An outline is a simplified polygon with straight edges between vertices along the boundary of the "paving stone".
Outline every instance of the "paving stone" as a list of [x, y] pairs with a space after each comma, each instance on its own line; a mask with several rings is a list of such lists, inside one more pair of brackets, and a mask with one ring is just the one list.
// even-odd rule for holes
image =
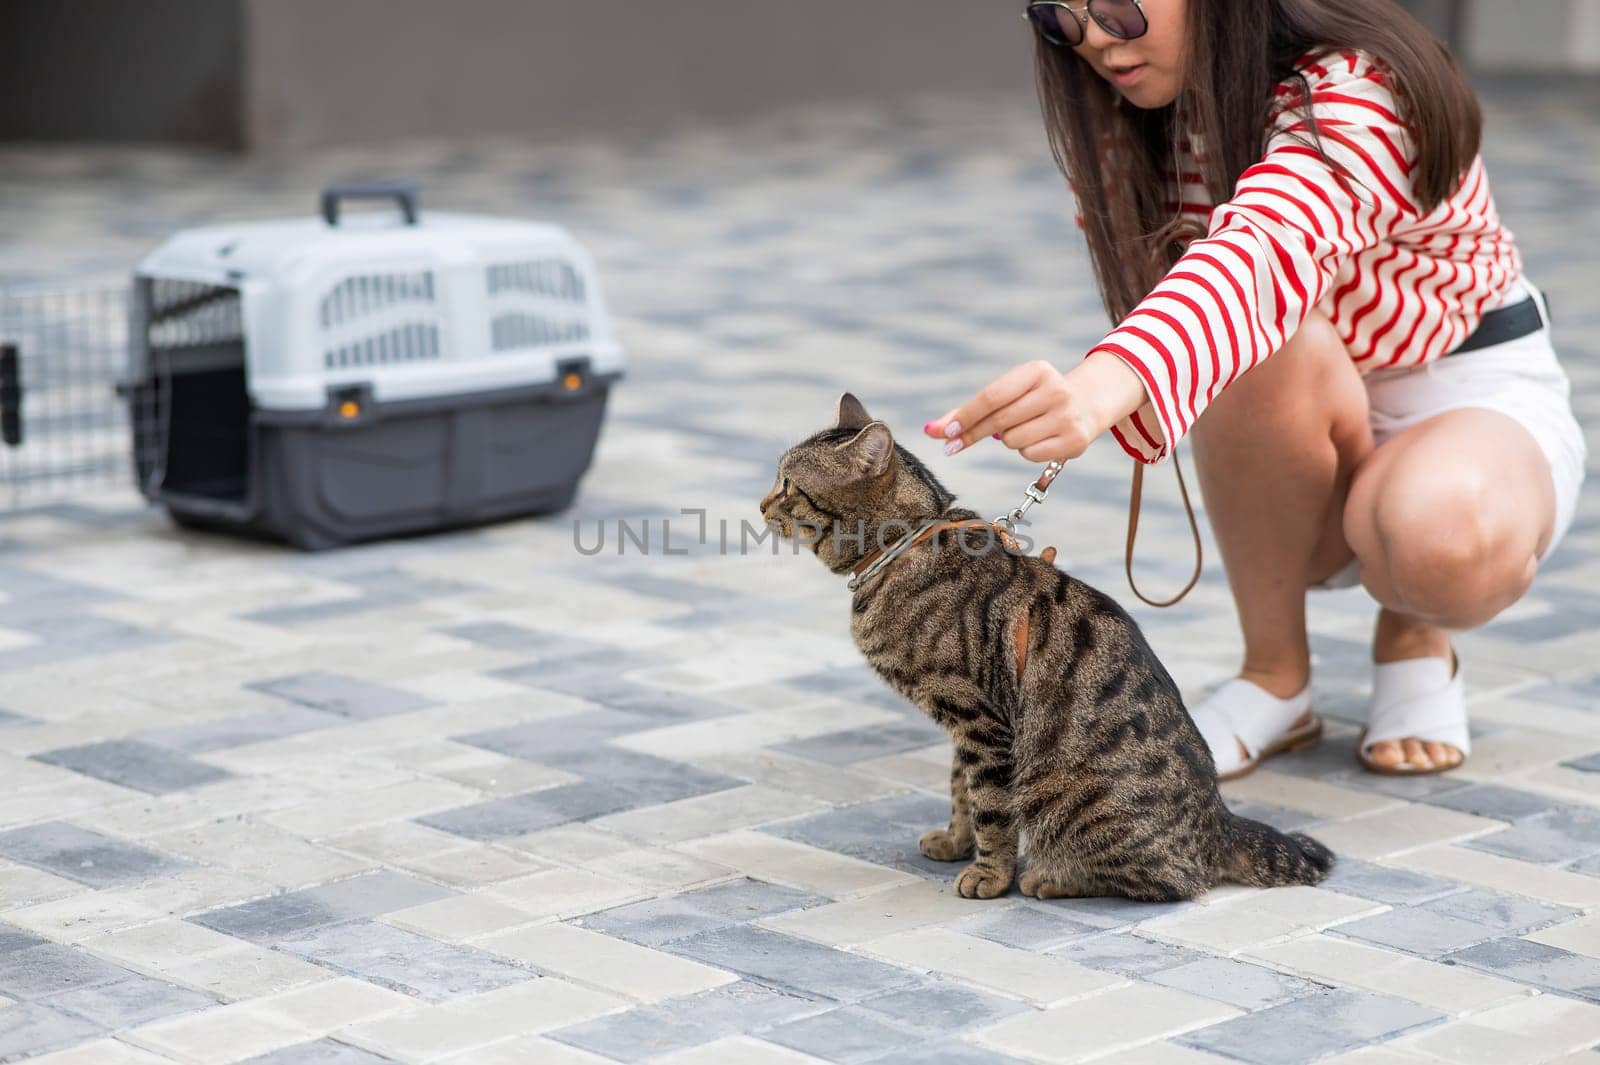
[[1499, 820], [1518, 821], [1553, 809], [1561, 805], [1558, 800], [1537, 793], [1491, 784], [1478, 784], [1426, 797], [1427, 803]]
[[527, 912], [480, 895], [451, 896], [435, 902], [388, 913], [383, 919], [386, 923], [436, 939], [453, 942], [466, 940], [527, 925], [537, 919]]
[[348, 1044], [329, 1039], [320, 1039], [315, 1041], [283, 1048], [248, 1060], [240, 1065], [390, 1065], [395, 1059], [384, 1057]]
[[831, 900], [814, 894], [746, 877], [720, 884], [685, 892], [677, 896], [677, 900], [707, 914], [724, 917], [737, 922], [745, 922], [826, 904]]
[[1151, 982], [1222, 1002], [1250, 1011], [1257, 1011], [1316, 992], [1321, 989], [1318, 985], [1237, 960], [1222, 958], [1208, 958], [1155, 973], [1146, 978]]
[[1467, 841], [1466, 846], [1531, 862], [1552, 864], [1568, 862], [1575, 858], [1600, 854], [1600, 811], [1571, 807], [1560, 807], [1522, 821], [1508, 829]]
[[672, 941], [740, 923], [731, 918], [707, 913], [683, 901], [680, 895], [628, 905], [577, 918], [572, 922], [578, 926], [641, 945], [658, 947]]
[[611, 1015], [549, 1033], [551, 1039], [619, 1061], [634, 1062], [693, 1047], [732, 1033], [761, 1033], [789, 1021], [835, 1009], [836, 1003], [744, 981], [701, 994], [685, 996]]
[[128, 1040], [179, 1061], [194, 1062], [230, 1061], [252, 1057], [304, 1041], [306, 1034], [297, 1025], [253, 1012], [251, 1003], [237, 1002], [196, 1013], [149, 1023], [126, 1034]]
[[[1257, 947], [1314, 931], [1323, 922], [1292, 913], [1257, 911], [1252, 907], [1235, 907], [1214, 905], [1145, 924], [1138, 929], [1141, 935], [1227, 958]], [[1279, 891], [1294, 891], [1289, 886]]]
[[352, 917], [370, 917], [454, 896], [455, 891], [415, 878], [385, 870], [349, 878], [304, 891], [305, 896], [327, 906], [335, 912]]
[[1518, 984], [1490, 976], [1461, 965], [1437, 962], [1320, 933], [1249, 951], [1246, 958], [1329, 986], [1344, 987], [1402, 998], [1451, 1015], [1474, 1012], [1526, 995], [1529, 990]]
[[196, 761], [179, 752], [136, 740], [117, 740], [55, 750], [33, 755], [37, 760], [70, 769], [82, 774], [155, 795], [194, 788], [230, 778], [232, 774], [222, 769]]
[[915, 881], [911, 874], [755, 831], [741, 830], [721, 836], [680, 844], [677, 849], [704, 859], [741, 869], [750, 875], [834, 898], [849, 897]]
[[92, 887], [100, 887], [139, 882], [178, 873], [190, 867], [189, 863], [95, 832], [63, 822], [50, 822], [0, 833], [0, 855]]
[[910, 721], [832, 733], [780, 745], [775, 750], [829, 765], [849, 765], [871, 759], [918, 749], [947, 741], [947, 734], [931, 721], [920, 723]]
[[1584, 1049], [1592, 1046], [1600, 1036], [1600, 1008], [1556, 995], [1523, 998], [1417, 1034], [1399, 1044], [1405, 1048], [1450, 1061], [1493, 1064], [1511, 1061], [1549, 1061], [1569, 1065], [1592, 1065], [1596, 1052]]
[[433, 705], [432, 701], [416, 694], [363, 681], [333, 673], [310, 672], [245, 685], [248, 689], [275, 696], [287, 701], [349, 719], [365, 720], [417, 711]]
[[87, 1020], [60, 1011], [40, 1003], [21, 1003], [0, 1010], [0, 1061], [14, 1061], [64, 1048], [93, 1039], [103, 1034], [105, 1029]]
[[380, 871], [309, 889], [270, 896], [250, 902], [189, 917], [195, 924], [256, 943], [271, 943], [305, 931], [353, 919], [373, 917], [454, 896], [452, 890], [389, 871]]
[[1395, 864], [1415, 870], [1449, 877], [1494, 891], [1517, 894], [1557, 904], [1586, 907], [1600, 905], [1600, 883], [1589, 877], [1463, 847], [1443, 846], [1422, 849], [1393, 859]]
[[500, 957], [512, 959], [544, 973], [556, 975], [638, 1001], [651, 1002], [735, 982], [733, 974], [657, 950], [615, 940], [597, 932], [557, 923], [503, 932], [479, 938], [475, 945]]
[[973, 1037], [976, 1043], [1036, 1059], [1081, 1061], [1179, 1034], [1238, 1015], [1237, 1009], [1171, 989], [1142, 984], [1129, 984], [1047, 1010], [1024, 1013], [1000, 1022]]
[[1043, 951], [1101, 931], [1098, 926], [1074, 920], [1042, 908], [1021, 906], [983, 913], [961, 922], [957, 927], [960, 932], [1007, 946], [1030, 951]]
[[455, 626], [442, 630], [445, 634], [496, 649], [530, 655], [537, 653], [542, 657], [559, 657], [577, 653], [592, 653], [600, 649], [593, 643], [505, 622], [491, 621]]
[[1378, 1041], [1440, 1019], [1441, 1014], [1399, 999], [1335, 988], [1177, 1037], [1177, 1043], [1260, 1065], [1295, 1065]]
[[1578, 916], [1576, 911], [1479, 890], [1474, 890], [1339, 925], [1334, 931], [1340, 935], [1385, 945], [1430, 957], [1438, 957], [1466, 946], [1507, 935], [1517, 934]]
[[1075, 940], [1047, 952], [1091, 969], [1112, 972], [1131, 977], [1144, 977], [1204, 960], [1207, 955], [1185, 948], [1125, 934], [1109, 934]]
[[1046, 910], [1050, 913], [1105, 930], [1125, 929], [1195, 910], [1198, 904], [1191, 901], [1164, 903], [1141, 902], [1123, 898], [1103, 896], [1099, 897], [1047, 900], [1043, 902], [1028, 901], [1023, 904]]
[[876, 956], [913, 970], [934, 972], [968, 985], [974, 985], [1046, 1007], [1091, 994], [1126, 983], [1121, 976], [1095, 971], [1066, 959], [1019, 950], [940, 928], [924, 928], [871, 941], [862, 948]]
[[886, 991], [919, 982], [915, 973], [776, 932], [751, 926], [731, 926], [672, 942], [663, 947], [668, 951], [790, 991], [846, 1003]]
[[42, 945], [49, 942], [42, 938], [5, 925], [0, 924], [0, 957], [22, 949]]
[[766, 927], [837, 947], [853, 947], [896, 934], [968, 916], [974, 911], [1007, 909], [1016, 904], [1005, 899], [979, 901], [964, 899], [948, 887], [925, 881], [914, 881], [859, 898], [842, 900], [828, 905], [765, 918], [760, 924]]
[[376, 922], [360, 921], [320, 928], [280, 943], [278, 949], [346, 974], [433, 1002], [490, 991], [535, 978], [533, 973], [476, 951], [448, 944]]
[[859, 1011], [882, 1015], [902, 1026], [918, 1032], [947, 1034], [983, 1026], [1018, 1013], [1026, 1012], [1030, 1007], [1013, 999], [988, 994], [951, 983], [934, 983], [861, 1000]]
[[192, 754], [225, 749], [303, 734], [346, 724], [349, 719], [326, 711], [297, 706], [287, 706], [279, 709], [146, 733], [140, 736], [141, 741]]
[[951, 805], [947, 799], [919, 795], [894, 797], [861, 804], [767, 827], [763, 830], [779, 837], [925, 877], [943, 880], [951, 878], [955, 871], [950, 863], [935, 862], [922, 856], [916, 843], [928, 829], [948, 825]]
[[1507, 937], [1464, 949], [1445, 956], [1445, 961], [1469, 966], [1517, 982], [1577, 996], [1590, 1001], [1600, 1001], [1600, 960], [1529, 940]]
[[213, 1006], [217, 1000], [207, 995], [139, 974], [129, 974], [124, 978], [114, 982], [60, 993], [45, 999], [45, 1004], [88, 1020], [114, 1031]]
[[1462, 891], [1461, 885], [1451, 881], [1407, 870], [1341, 857], [1320, 886], [1333, 891], [1398, 906], [1419, 903]]
[[517, 758], [567, 767], [569, 756], [592, 752], [611, 739], [653, 727], [656, 722], [643, 713], [606, 709], [571, 714], [451, 737], [457, 742]]
[[535, 688], [575, 695], [604, 703], [609, 695], [632, 690], [635, 686], [621, 678], [625, 672], [660, 664], [657, 660], [645, 654], [628, 654], [607, 650], [540, 660], [524, 665], [495, 671], [491, 674], [497, 678]]
[[703, 795], [739, 786], [739, 781], [682, 764], [613, 748], [584, 760], [576, 756], [563, 760], [562, 769], [585, 775], [593, 774], [593, 779], [432, 814], [417, 819], [420, 824], [472, 839], [491, 840], [520, 835], [568, 823], [587, 821], [616, 812]]
[[824, 904], [828, 899], [808, 893], [747, 878], [686, 892], [676, 896], [616, 908], [574, 920], [576, 925], [647, 946], [659, 946], [669, 941], [769, 916]]
[[188, 919], [197, 925], [256, 943], [273, 943], [306, 930], [334, 924], [349, 917], [304, 892], [290, 892], [193, 916]]
[[48, 998], [62, 993], [123, 981], [132, 975], [126, 969], [100, 959], [81, 948], [53, 943], [13, 951], [0, 957], [0, 994], [24, 1001]]
[[764, 1040], [833, 1062], [854, 1063], [875, 1059], [889, 1052], [925, 1042], [926, 1035], [888, 1021], [884, 1017], [856, 1007], [846, 1007], [783, 1024], [761, 1034]]
[[904, 1051], [894, 1052], [875, 1060], [875, 1065], [1021, 1065], [1023, 1059], [964, 1043], [954, 1043], [941, 1039], [930, 1044]]
[[591, 820], [641, 804], [629, 790], [612, 782], [583, 781], [522, 795], [447, 810], [417, 818], [419, 824], [473, 840], [493, 841], [570, 823]]

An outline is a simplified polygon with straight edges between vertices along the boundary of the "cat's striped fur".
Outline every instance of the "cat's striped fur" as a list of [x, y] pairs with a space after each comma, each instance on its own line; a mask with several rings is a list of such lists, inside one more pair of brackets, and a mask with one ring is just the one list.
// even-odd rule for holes
[[[858, 646], [879, 675], [951, 733], [953, 747], [951, 824], [922, 836], [921, 852], [939, 861], [974, 859], [956, 878], [962, 896], [990, 898], [1007, 892], [1017, 872], [1020, 834], [1028, 841], [1023, 893], [1043, 897], [1109, 895], [1148, 900], [1191, 899], [1223, 880], [1258, 886], [1318, 883], [1334, 861], [1322, 844], [1230, 813], [1219, 795], [1214, 764], [1173, 683], [1133, 620], [1115, 601], [1038, 558], [1007, 550], [977, 528], [945, 531], [896, 560], [852, 596], [851, 632]], [[894, 540], [931, 518], [975, 518], [848, 393], [840, 401], [837, 423], [784, 453], [774, 489], [761, 503], [762, 515], [785, 536], [803, 538], [833, 573], [845, 575], [880, 542]], [[1025, 670], [1016, 675], [1015, 620], [1029, 610]]]

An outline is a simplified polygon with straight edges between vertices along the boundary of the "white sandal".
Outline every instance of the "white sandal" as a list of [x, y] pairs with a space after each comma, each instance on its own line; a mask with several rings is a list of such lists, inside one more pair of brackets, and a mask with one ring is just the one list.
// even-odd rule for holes
[[[1310, 712], [1310, 685], [1290, 699], [1280, 699], [1254, 683], [1234, 677], [1190, 710], [1190, 715], [1211, 751], [1220, 781], [1233, 780], [1250, 773], [1266, 758], [1307, 748], [1320, 740], [1323, 728], [1322, 720]], [[1241, 744], [1247, 753], [1241, 757]]]
[[[1411, 659], [1376, 665], [1367, 726], [1358, 740], [1357, 757], [1365, 768], [1375, 773], [1400, 776], [1433, 774], [1460, 767], [1471, 751], [1463, 684], [1457, 659], [1453, 652], [1450, 662], [1434, 657]], [[1382, 766], [1370, 760], [1371, 747], [1378, 743], [1408, 739], [1451, 746], [1460, 752], [1461, 760], [1452, 765], [1434, 765], [1423, 769], [1404, 761], [1394, 766]]]

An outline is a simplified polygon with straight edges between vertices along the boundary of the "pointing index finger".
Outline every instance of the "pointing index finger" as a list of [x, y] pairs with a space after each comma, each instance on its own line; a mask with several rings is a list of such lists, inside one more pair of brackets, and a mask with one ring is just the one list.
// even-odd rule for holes
[[1024, 364], [1013, 368], [991, 382], [952, 414], [963, 430], [962, 438], [964, 446], [969, 446], [988, 432], [974, 431], [989, 417], [1027, 393], [1036, 382], [1038, 371], [1032, 364]]

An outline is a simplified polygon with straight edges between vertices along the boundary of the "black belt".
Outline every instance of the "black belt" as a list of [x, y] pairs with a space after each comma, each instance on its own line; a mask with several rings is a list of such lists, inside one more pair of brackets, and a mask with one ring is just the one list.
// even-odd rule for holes
[[1538, 332], [1545, 324], [1538, 306], [1540, 299], [1544, 299], [1548, 314], [1548, 299], [1541, 293], [1513, 305], [1498, 308], [1484, 315], [1477, 328], [1464, 342], [1447, 354], [1456, 354], [1488, 347], [1520, 338]]

